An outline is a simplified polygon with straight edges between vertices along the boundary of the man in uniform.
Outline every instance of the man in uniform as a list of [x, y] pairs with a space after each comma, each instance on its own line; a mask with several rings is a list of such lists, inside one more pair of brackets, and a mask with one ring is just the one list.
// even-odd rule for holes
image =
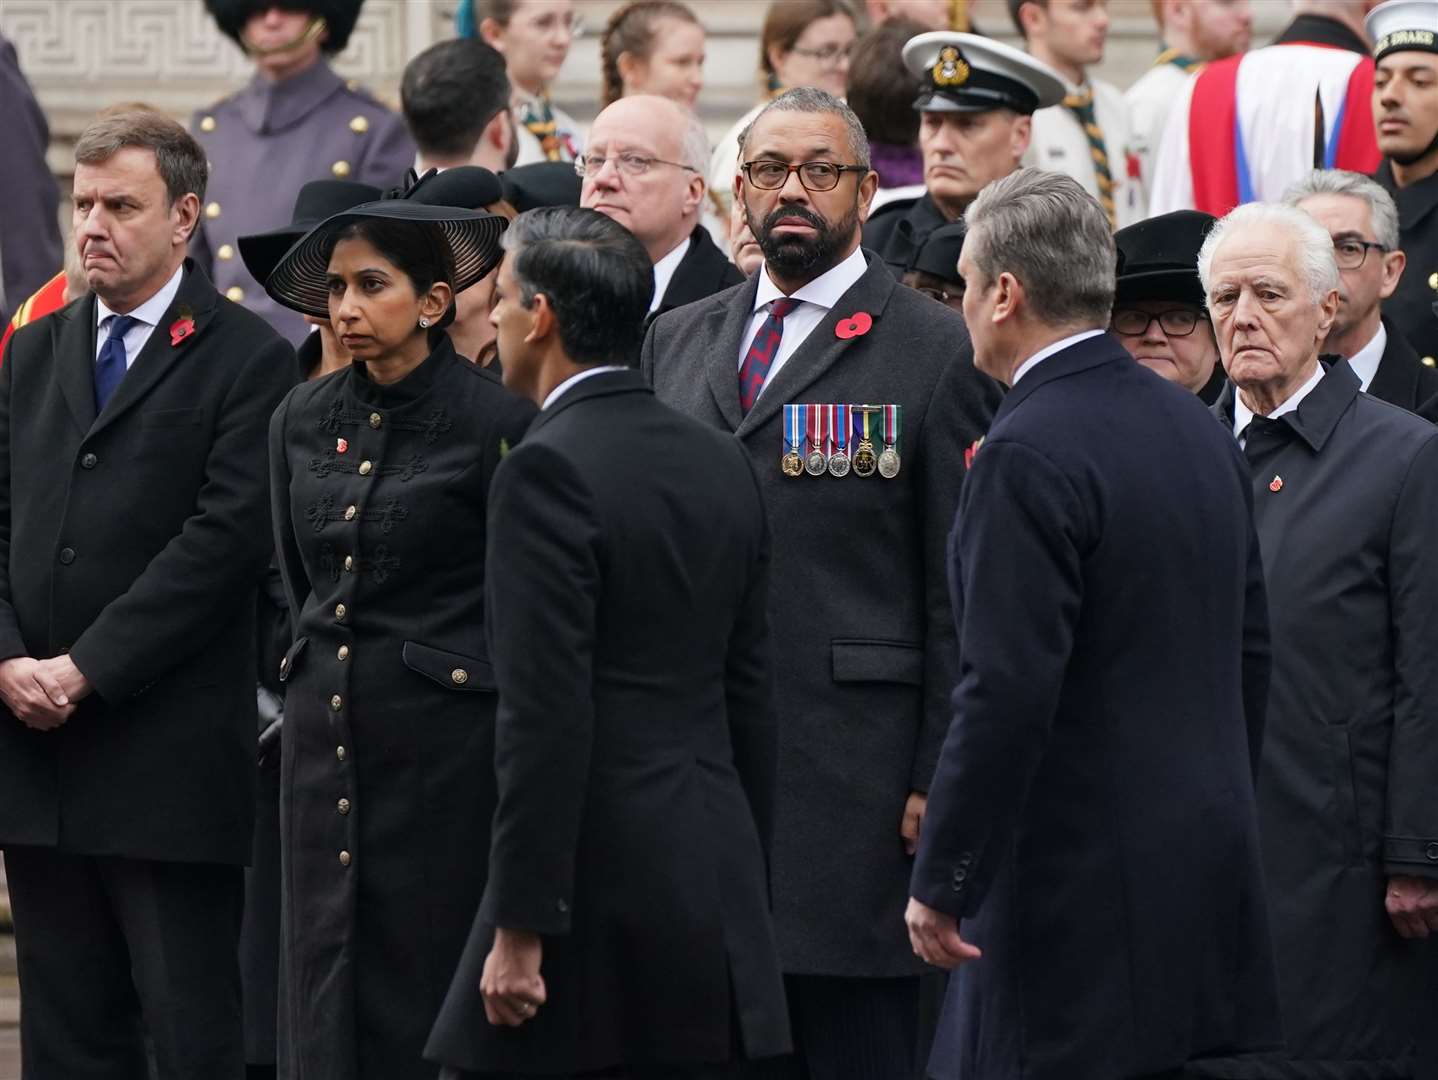
[[1110, 21], [1106, 0], [1007, 0], [1010, 14], [1030, 53], [1057, 71], [1067, 83], [1063, 101], [1034, 114], [1032, 139], [1023, 163], [1074, 177], [1103, 206], [1114, 229], [1134, 223], [1147, 215], [1147, 201], [1132, 138], [1128, 104], [1115, 86], [1089, 76], [1088, 70], [1102, 62]]
[[190, 126], [211, 161], [209, 195], [190, 252], [224, 296], [253, 310], [297, 345], [308, 331], [300, 316], [276, 305], [246, 271], [236, 247], [238, 236], [261, 232], [286, 219], [298, 191], [307, 181], [331, 177], [369, 183], [385, 189], [400, 184], [415, 159], [415, 148], [402, 120], [370, 95], [345, 83], [324, 58], [342, 51], [358, 18], [362, 0], [293, 0], [295, 11], [258, 0], [205, 0], [221, 29], [256, 61], [255, 75], [243, 90], [196, 114]]
[[1015, 48], [971, 34], [934, 31], [916, 36], [904, 46], [904, 63], [921, 88], [914, 105], [921, 115], [919, 139], [924, 161], [925, 194], [916, 200], [889, 202], [864, 226], [864, 246], [877, 252], [896, 276], [907, 272], [932, 230], [959, 219], [984, 185], [1016, 170], [1029, 144], [1033, 112], [1061, 101], [1066, 90], [1057, 72]]
[[1392, 297], [1384, 301], [1384, 313], [1417, 351], [1423, 364], [1433, 369], [1438, 359], [1438, 0], [1394, 0], [1372, 11], [1366, 27], [1375, 44], [1376, 69], [1373, 108], [1379, 146], [1384, 158], [1374, 178], [1393, 196], [1398, 212], [1400, 244], [1407, 256], [1408, 266]]
[[744, 284], [656, 318], [646, 339], [642, 360], [661, 400], [738, 437], [754, 464], [773, 530], [770, 616], [778, 663], [779, 781], [772, 865], [775, 918], [801, 1075], [817, 1080], [894, 1080], [914, 1073], [920, 965], [901, 925], [907, 878], [957, 671], [956, 646], [944, 581], [944, 548], [968, 448], [985, 432], [998, 387], [973, 368], [963, 319], [898, 284], [882, 261], [860, 249], [860, 228], [877, 185], [863, 128], [849, 107], [823, 91], [803, 87], [781, 94], [760, 113], [745, 135], [735, 188], [766, 261]]

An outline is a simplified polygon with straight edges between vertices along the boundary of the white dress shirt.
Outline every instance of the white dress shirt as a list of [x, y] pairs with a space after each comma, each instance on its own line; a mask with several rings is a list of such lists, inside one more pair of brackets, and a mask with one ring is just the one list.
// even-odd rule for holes
[[1375, 376], [1386, 348], [1387, 338], [1386, 328], [1380, 321], [1377, 333], [1367, 344], [1348, 360], [1349, 365], [1360, 380], [1360, 391], [1367, 392]]
[[[1317, 364], [1313, 375], [1295, 392], [1268, 415], [1268, 419], [1275, 419], [1298, 408], [1301, 402], [1321, 381], [1325, 374], [1322, 364]], [[1241, 391], [1235, 387], [1234, 404], [1234, 432], [1242, 446], [1246, 444], [1246, 429], [1255, 415], [1243, 401]]]
[[629, 370], [619, 365], [599, 365], [584, 369], [564, 380], [547, 395], [541, 406], [541, 410], [547, 409], [565, 393], [586, 379], [605, 372]]
[[[170, 307], [179, 288], [183, 273], [182, 264], [162, 288], [148, 300], [126, 314], [137, 320], [122, 338], [125, 350], [127, 371], [131, 366]], [[96, 362], [108, 336], [109, 328], [106, 322], [115, 315], [97, 295], [96, 303], [97, 332], [95, 350]]]
[[[856, 247], [853, 253], [839, 264], [793, 293], [789, 298], [802, 302], [783, 320], [781, 340], [760, 392], [767, 387], [781, 368], [842, 297], [866, 272], [867, 264], [861, 249]], [[756, 334], [768, 315], [768, 303], [786, 296], [772, 281], [765, 266], [759, 278], [751, 321], [741, 342], [735, 368], [740, 368]]]
[[654, 281], [654, 292], [649, 309], [651, 314], [657, 310], [679, 264], [688, 252], [692, 243], [692, 236], [686, 236], [681, 243], [653, 265]]
[[1015, 370], [1011, 386], [1016, 386], [1020, 379], [1039, 363], [1045, 359], [1067, 348], [1080, 342], [1099, 335], [1106, 332], [1101, 329], [1090, 329], [1070, 336], [1055, 342], [1038, 351], [1027, 359]]

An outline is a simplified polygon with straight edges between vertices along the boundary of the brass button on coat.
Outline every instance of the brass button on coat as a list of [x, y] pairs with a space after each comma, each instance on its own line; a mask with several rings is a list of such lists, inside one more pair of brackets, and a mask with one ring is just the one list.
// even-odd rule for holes
[[348, 815], [351, 808], [350, 800], [346, 798], [339, 798], [337, 805], [337, 810], [340, 815]]
[[462, 668], [455, 668], [451, 673], [451, 678], [454, 684], [459, 685], [463, 685], [467, 683], [469, 678], [468, 672]]
[[229, 244], [222, 244], [217, 250], [216, 254], [219, 259], [223, 261], [233, 260], [235, 252], [233, 247]]
[[347, 507], [344, 513], [344, 520], [349, 521], [353, 521], [358, 513], [357, 506], [352, 504]]
[[205, 209], [205, 216], [209, 219], [213, 220], [221, 217], [221, 205], [217, 202], [210, 202]]
[[336, 749], [336, 755], [338, 760], [342, 762], [347, 759], [347, 751], [345, 746], [339, 745]]
[[1432, 356], [1425, 356], [1421, 359], [1421, 363], [1425, 366], [1432, 368], [1438, 365], [1438, 361]]
[[373, 462], [366, 460], [361, 462], [358, 468], [358, 471], [361, 476], [369, 476], [373, 470]]
[[351, 167], [348, 161], [341, 159], [333, 163], [331, 169], [332, 173], [336, 178], [343, 179], [349, 176], [351, 172]]
[[215, 131], [217, 126], [217, 122], [214, 116], [207, 115], [201, 119], [200, 126], [201, 131], [207, 133]]
[[364, 115], [357, 115], [350, 121], [349, 126], [351, 131], [357, 134], [363, 134], [367, 132], [369, 128], [369, 121]]
[[342, 708], [343, 700], [341, 696], [335, 693], [330, 700], [330, 707], [332, 711], [338, 711]]
[[346, 604], [340, 603], [335, 606], [335, 615], [336, 619], [344, 619], [347, 612]]
[[344, 867], [349, 867], [352, 862], [352, 856], [346, 849], [339, 852], [339, 862]]
[[382, 425], [383, 420], [381, 415], [376, 412], [372, 412], [367, 420], [372, 429], [379, 429]]
[[233, 286], [226, 290], [226, 298], [232, 302], [237, 303], [243, 302], [245, 295], [244, 290], [239, 286]]
[[343, 661], [347, 660], [350, 654], [350, 649], [348, 645], [340, 645], [337, 651], [337, 656], [338, 660]]

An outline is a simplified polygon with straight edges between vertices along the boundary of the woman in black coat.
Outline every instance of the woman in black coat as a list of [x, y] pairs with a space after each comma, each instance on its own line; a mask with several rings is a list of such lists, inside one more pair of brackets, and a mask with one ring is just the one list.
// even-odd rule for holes
[[280, 303], [330, 321], [354, 364], [294, 389], [274, 415], [270, 435], [273, 507], [279, 557], [296, 633], [280, 670], [287, 689], [281, 773], [282, 891], [280, 1073], [294, 1080], [431, 1080], [420, 1053], [463, 946], [482, 893], [494, 800], [493, 756], [494, 686], [485, 647], [483, 592], [486, 497], [492, 471], [527, 427], [535, 408], [505, 390], [495, 376], [457, 356], [442, 328], [453, 315], [453, 298], [498, 263], [503, 218], [398, 199], [359, 206], [322, 222], [287, 253], [265, 285]]

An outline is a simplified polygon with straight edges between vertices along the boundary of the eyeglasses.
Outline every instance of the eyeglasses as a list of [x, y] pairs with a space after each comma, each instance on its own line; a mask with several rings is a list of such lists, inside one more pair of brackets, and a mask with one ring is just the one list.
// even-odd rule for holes
[[615, 154], [612, 158], [596, 154], [586, 155], [575, 160], [574, 165], [576, 174], [582, 178], [591, 173], [598, 174], [609, 160], [613, 160], [618, 171], [623, 175], [629, 177], [644, 176], [653, 165], [663, 165], [698, 172], [694, 167], [682, 163], [672, 162], [632, 152]]
[[795, 45], [790, 51], [799, 55], [807, 57], [815, 61], [822, 67], [836, 67], [849, 60], [855, 46], [851, 43], [843, 46], [830, 45], [817, 49], [801, 48]]
[[764, 190], [776, 190], [785, 186], [791, 173], [798, 173], [802, 187], [811, 192], [833, 190], [838, 184], [844, 172], [868, 173], [868, 169], [864, 166], [846, 165], [822, 161], [811, 161], [793, 165], [775, 160], [762, 159], [742, 164], [741, 169], [751, 186]]
[[1114, 331], [1125, 336], [1143, 336], [1154, 322], [1158, 323], [1165, 334], [1171, 337], [1183, 337], [1191, 334], [1202, 317], [1201, 313], [1191, 307], [1167, 309], [1156, 314], [1137, 309], [1117, 309], [1113, 312], [1111, 326]]
[[1336, 264], [1341, 269], [1357, 269], [1363, 265], [1369, 248], [1386, 253], [1391, 249], [1381, 243], [1350, 238], [1335, 240], [1333, 245]]

